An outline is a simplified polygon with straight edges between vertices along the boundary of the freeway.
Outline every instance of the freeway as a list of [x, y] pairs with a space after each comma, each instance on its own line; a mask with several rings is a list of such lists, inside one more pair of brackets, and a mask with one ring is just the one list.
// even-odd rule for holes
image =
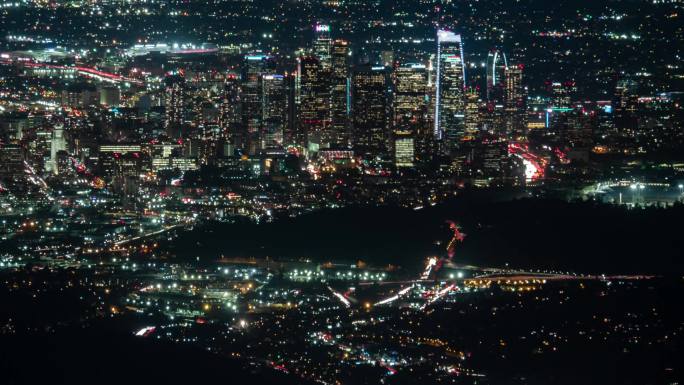
[[183, 227], [185, 224], [177, 224], [173, 225], [170, 225], [163, 228], [162, 229], [147, 233], [114, 242], [114, 246], [119, 246], [135, 241], [157, 235], [167, 232], [176, 228]]
[[510, 142], [508, 149], [509, 154], [521, 158], [525, 167], [525, 172], [526, 180], [531, 181], [536, 181], [544, 178], [546, 167], [549, 161], [531, 152], [527, 144], [522, 143]]
[[22, 66], [32, 68], [40, 68], [62, 70], [72, 70], [83, 76], [94, 78], [98, 80], [116, 83], [127, 83], [139, 85], [144, 85], [141, 80], [125, 77], [121, 75], [102, 71], [94, 68], [83, 66], [67, 66], [33, 62], [31, 61], [17, 61], [16, 63]]

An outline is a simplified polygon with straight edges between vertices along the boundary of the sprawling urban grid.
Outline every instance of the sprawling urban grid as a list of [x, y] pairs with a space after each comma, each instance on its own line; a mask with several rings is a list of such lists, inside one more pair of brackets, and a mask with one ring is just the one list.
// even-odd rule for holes
[[[112, 334], [138, 347], [213, 363], [197, 381], [327, 384], [590, 384], [679, 384], [684, 376], [681, 360], [684, 326], [678, 302], [684, 292], [681, 245], [659, 241], [659, 255], [642, 255], [641, 269], [619, 268], [625, 244], [645, 242], [652, 228], [681, 226], [684, 185], [684, 2], [677, 0], [580, 1], [504, 0], [189, 0], [0, 0], [0, 308], [0, 351], [0, 366], [10, 384], [39, 383], [31, 368], [59, 358], [34, 359], [40, 340], [68, 334], [78, 344]], [[509, 256], [499, 260], [472, 250], [494, 225], [492, 216], [459, 218], [451, 208], [462, 199], [497, 195], [490, 201], [528, 205], [530, 217], [536, 216], [535, 202], [561, 202], [587, 222], [601, 223], [603, 209], [626, 218], [644, 218], [644, 237], [613, 231], [599, 244], [586, 244], [584, 254], [604, 259], [592, 269], [548, 261], [533, 265]], [[280, 250], [271, 226], [289, 227], [293, 233], [336, 232], [385, 213], [392, 210], [407, 228], [440, 227], [422, 253], [382, 258], [348, 235], [334, 241], [345, 258], [304, 241], [295, 252]], [[62, 377], [45, 377], [40, 383], [155, 383], [168, 363], [163, 360], [131, 372], [106, 362], [69, 362], [60, 363]], [[582, 244], [582, 230], [567, 235], [551, 224], [536, 234], [559, 242], [546, 251], [550, 256], [566, 242]], [[392, 250], [403, 238], [377, 226], [377, 249]], [[255, 248], [241, 249], [234, 239], [240, 230], [257, 239]], [[123, 375], [106, 378], [83, 369], [89, 365]], [[486, 253], [507, 253], [494, 236]], [[338, 214], [353, 212], [357, 222], [342, 226]], [[186, 383], [193, 377], [183, 374], [163, 382]], [[90, 373], [87, 380], [72, 378], [73, 372]]]

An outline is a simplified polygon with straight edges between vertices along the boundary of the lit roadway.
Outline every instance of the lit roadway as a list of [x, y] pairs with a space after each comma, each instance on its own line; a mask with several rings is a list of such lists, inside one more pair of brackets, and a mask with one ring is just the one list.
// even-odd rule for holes
[[128, 78], [117, 74], [101, 71], [90, 67], [80, 66], [66, 66], [32, 62], [26, 61], [17, 61], [16, 63], [25, 67], [64, 70], [73, 70], [82, 75], [100, 80], [118, 83], [124, 82], [134, 84], [141, 85], [144, 83], [137, 79]]
[[441, 278], [423, 279], [403, 280], [372, 282], [361, 282], [357, 284], [360, 286], [386, 285], [409, 285], [419, 283], [435, 283], [448, 281], [453, 283], [477, 280], [490, 281], [490, 282], [506, 280], [528, 280], [539, 279], [550, 281], [585, 280], [628, 280], [651, 279], [655, 277], [650, 275], [579, 275], [559, 274], [545, 273], [523, 272], [512, 272], [510, 273], [488, 274], [478, 275], [466, 278]]
[[531, 152], [527, 144], [522, 143], [510, 142], [508, 149], [509, 154], [521, 158], [525, 166], [525, 176], [527, 180], [532, 181], [543, 179], [547, 164], [547, 160]]
[[114, 246], [120, 246], [131, 242], [150, 237], [161, 234], [170, 230], [184, 226], [184, 224], [177, 224], [173, 225], [169, 225], [159, 230], [147, 233], [129, 238], [122, 240], [114, 242]]

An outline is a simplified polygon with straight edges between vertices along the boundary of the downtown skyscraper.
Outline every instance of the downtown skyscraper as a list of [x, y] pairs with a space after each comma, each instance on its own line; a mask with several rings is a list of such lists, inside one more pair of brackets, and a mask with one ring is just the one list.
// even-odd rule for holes
[[516, 138], [526, 135], [527, 97], [527, 90], [523, 83], [523, 77], [524, 65], [520, 64], [506, 66], [505, 77], [505, 96], [506, 132], [509, 137]]
[[164, 123], [166, 134], [169, 138], [174, 139], [182, 137], [183, 133], [182, 127], [184, 122], [185, 113], [186, 91], [186, 83], [185, 78], [182, 73], [174, 73], [167, 76], [164, 81], [165, 85], [164, 103], [165, 107], [165, 119]]
[[279, 147], [283, 145], [284, 134], [288, 125], [288, 86], [286, 76], [279, 74], [270, 74], [261, 76], [261, 98], [262, 126], [260, 136], [260, 149], [267, 149]]
[[351, 77], [350, 73], [351, 51], [350, 42], [339, 39], [332, 42], [331, 54], [330, 85], [331, 89], [330, 94], [330, 118], [331, 124], [329, 129], [328, 138], [331, 143], [336, 145], [347, 146], [350, 142], [350, 123], [349, 118], [351, 105], [350, 100]]
[[299, 107], [299, 128], [305, 137], [308, 146], [320, 147], [321, 146], [326, 147], [329, 143], [330, 139], [328, 134], [328, 130], [330, 125], [330, 90], [329, 71], [325, 69], [320, 59], [314, 56], [305, 56], [298, 58], [297, 78]]
[[[427, 159], [433, 150], [434, 137], [432, 131], [432, 114], [430, 110], [431, 88], [429, 82], [429, 70], [424, 64], [416, 63], [408, 63], [394, 69], [392, 78], [394, 92], [392, 113], [393, 113], [392, 125], [395, 143], [395, 150], [400, 147], [396, 142], [401, 141], [405, 148], [410, 138], [412, 153], [416, 155], [418, 160]], [[403, 164], [408, 163], [404, 160]]]
[[257, 53], [245, 56], [242, 80], [241, 97], [242, 111], [242, 147], [246, 149], [251, 154], [255, 154], [258, 150], [260, 146], [260, 135], [262, 127], [262, 121], [263, 115], [262, 110], [263, 106], [262, 99], [262, 76], [274, 73], [272, 58], [267, 55]]
[[465, 70], [462, 40], [460, 35], [450, 31], [439, 29], [437, 33], [436, 82], [436, 91], [434, 127], [434, 136], [441, 141], [443, 153], [453, 153], [458, 149], [460, 140], [465, 133], [465, 101], [464, 96], [465, 88]]
[[387, 76], [385, 67], [373, 67], [369, 65], [355, 67], [352, 77], [352, 93], [353, 103], [352, 110], [354, 133], [354, 147], [365, 153], [374, 154], [387, 154], [390, 149], [389, 116], [389, 96], [387, 86]]
[[496, 48], [489, 50], [486, 63], [486, 92], [487, 100], [491, 102], [501, 102], [504, 96], [505, 78], [505, 72], [508, 65], [506, 56], [504, 52]]

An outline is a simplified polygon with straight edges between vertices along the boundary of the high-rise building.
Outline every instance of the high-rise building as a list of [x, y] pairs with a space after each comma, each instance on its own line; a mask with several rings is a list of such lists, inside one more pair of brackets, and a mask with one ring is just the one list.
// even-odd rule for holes
[[260, 143], [259, 135], [262, 125], [262, 113], [261, 76], [268, 74], [272, 74], [274, 70], [273, 60], [269, 56], [262, 54], [252, 54], [245, 57], [245, 63], [243, 72], [241, 92], [241, 105], [243, 137], [241, 147], [247, 150], [251, 154], [256, 153]]
[[466, 97], [465, 106], [465, 130], [468, 136], [473, 136], [477, 135], [480, 129], [481, 122], [480, 119], [480, 100], [479, 95], [476, 89], [471, 88], [466, 92], [465, 99]]
[[18, 141], [22, 140], [29, 127], [29, 114], [26, 112], [22, 112], [12, 111], [12, 112], [0, 115], [0, 136], [3, 140]]
[[288, 87], [285, 76], [276, 74], [274, 75], [264, 75], [261, 77], [262, 89], [261, 93], [262, 97], [262, 105], [261, 109], [262, 113], [262, 127], [260, 137], [260, 149], [280, 147], [283, 145], [283, 135], [287, 128], [288, 118]]
[[389, 97], [387, 83], [387, 76], [385, 67], [360, 66], [355, 68], [352, 78], [352, 92], [353, 140], [355, 147], [368, 154], [388, 154], [390, 141], [388, 117], [389, 113]]
[[240, 111], [241, 110], [240, 93], [240, 86], [238, 78], [235, 74], [229, 74], [224, 81], [220, 103], [219, 120], [219, 125], [221, 132], [221, 138], [228, 141], [234, 145], [240, 142], [239, 138], [241, 121], [242, 119]]
[[298, 112], [299, 104], [297, 103], [298, 97], [298, 90], [297, 86], [298, 78], [296, 71], [294, 72], [285, 72], [285, 80], [287, 91], [287, 121], [283, 135], [283, 144], [286, 148], [292, 146], [302, 146], [305, 142], [305, 135], [300, 129], [298, 118]]
[[563, 82], [546, 82], [547, 92], [551, 97], [549, 109], [548, 108], [547, 126], [553, 130], [557, 130], [564, 125], [565, 115], [573, 111], [573, 102], [577, 90], [575, 81], [565, 81]]
[[21, 146], [12, 144], [6, 144], [0, 147], [0, 181], [7, 183], [18, 182], [22, 180], [25, 174], [25, 168], [24, 161], [25, 157], [24, 150]]
[[329, 140], [335, 144], [345, 146], [349, 144], [350, 140], [350, 125], [349, 121], [350, 107], [350, 73], [351, 51], [349, 42], [344, 40], [335, 40], [332, 44], [331, 62], [332, 60], [331, 75], [330, 108], [331, 122]]
[[505, 107], [503, 102], [494, 103], [490, 102], [482, 104], [480, 111], [481, 131], [485, 131], [491, 134], [501, 136], [506, 136], [506, 120]]
[[175, 139], [182, 137], [183, 133], [183, 126], [185, 117], [186, 84], [184, 74], [181, 72], [166, 76], [165, 81], [165, 96], [164, 100], [165, 108], [165, 117], [164, 126], [167, 134], [170, 138]]
[[465, 102], [464, 98], [465, 70], [461, 35], [445, 30], [437, 30], [436, 85], [436, 93], [434, 127], [434, 135], [442, 142], [445, 152], [452, 153], [458, 148], [460, 140], [464, 134]]
[[547, 83], [547, 89], [551, 95], [552, 99], [552, 107], [558, 109], [564, 109], [571, 108], [571, 104], [576, 92], [577, 92], [576, 83], [573, 81], [566, 81], [564, 82], [553, 82]]
[[482, 170], [485, 177], [490, 178], [502, 178], [505, 174], [505, 166], [508, 156], [507, 148], [508, 142], [505, 138], [487, 138], [482, 141]]
[[67, 144], [64, 127], [61, 123], [54, 126], [51, 134], [50, 147], [50, 157], [45, 170], [54, 174], [58, 174], [60, 170], [59, 171], [58, 164], [58, 155], [59, 153], [67, 150]]
[[[593, 134], [597, 127], [597, 116], [592, 105], [586, 105], [561, 114], [559, 132], [562, 141], [575, 150], [585, 150], [593, 146]], [[588, 152], [584, 151], [586, 154], [588, 157]], [[579, 153], [575, 152], [576, 157]]]
[[625, 79], [621, 79], [617, 82], [615, 90], [615, 104], [614, 119], [616, 128], [621, 132], [628, 133], [636, 130], [638, 126], [637, 110], [638, 92], [638, 83], [631, 79], [627, 78]]
[[99, 89], [100, 96], [100, 104], [111, 107], [118, 107], [120, 103], [120, 91], [118, 87], [114, 86], [106, 86]]
[[328, 130], [330, 126], [330, 85], [329, 72], [324, 69], [321, 62], [318, 58], [311, 56], [306, 56], [298, 59], [298, 68], [297, 72], [299, 89], [299, 123], [301, 132], [303, 132], [307, 142], [313, 144], [324, 147], [330, 144], [330, 136]]
[[486, 86], [487, 100], [490, 102], [502, 102], [504, 97], [504, 91], [506, 83], [506, 77], [505, 72], [508, 65], [505, 53], [498, 49], [494, 48], [489, 51], [486, 63]]
[[97, 89], [94, 85], [87, 83], [74, 83], [67, 86], [61, 93], [61, 105], [68, 106], [75, 108], [84, 108], [91, 105], [99, 104], [100, 98]]
[[427, 67], [422, 64], [406, 64], [396, 68], [393, 73], [393, 89], [394, 87], [392, 128], [395, 134], [402, 132], [401, 137], [408, 136], [412, 139], [411, 143], [415, 145], [415, 153], [419, 159], [428, 159], [432, 152], [434, 140], [429, 110], [430, 102], [430, 95], [429, 76]]
[[330, 25], [317, 23], [314, 27], [315, 38], [313, 50], [313, 55], [318, 58], [324, 70], [329, 70], [332, 64], [331, 57], [331, 53], [332, 43], [330, 31]]
[[527, 124], [526, 120], [527, 114], [527, 91], [523, 84], [523, 74], [524, 66], [520, 64], [508, 66], [505, 71], [505, 111], [506, 133], [509, 137], [516, 138], [525, 135]]
[[411, 133], [406, 131], [394, 131], [394, 160], [396, 168], [405, 168], [414, 166], [415, 156], [415, 152], [414, 139]]

